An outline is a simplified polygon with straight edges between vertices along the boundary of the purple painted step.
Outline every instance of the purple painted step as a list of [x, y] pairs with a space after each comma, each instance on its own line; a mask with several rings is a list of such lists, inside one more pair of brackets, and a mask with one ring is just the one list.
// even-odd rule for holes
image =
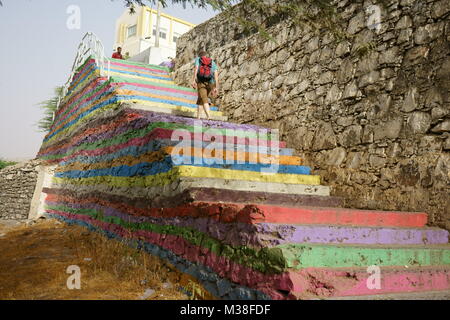
[[447, 244], [449, 235], [448, 231], [442, 229], [432, 228], [398, 228], [376, 227], [362, 227], [340, 226], [325, 225], [321, 226], [297, 225], [289, 225], [262, 223], [257, 225], [258, 232], [263, 236], [259, 238], [272, 246], [291, 243], [331, 243], [354, 244], [365, 244], [369, 245], [378, 244], [392, 245], [396, 244], [407, 245], [442, 244]]
[[[130, 113], [137, 113], [139, 114], [150, 122], [160, 122], [158, 121], [184, 124], [192, 126], [196, 124], [199, 120], [192, 118], [159, 113], [148, 111], [133, 109], [126, 109], [125, 112]], [[229, 122], [214, 120], [201, 120], [204, 127], [220, 129], [241, 130], [268, 130], [270, 133], [270, 129], [263, 127], [254, 125], [246, 124], [238, 124]]]

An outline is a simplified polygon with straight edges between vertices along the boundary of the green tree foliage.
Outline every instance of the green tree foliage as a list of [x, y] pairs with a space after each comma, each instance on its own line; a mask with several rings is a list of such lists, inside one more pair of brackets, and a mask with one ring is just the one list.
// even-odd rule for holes
[[0, 170], [1, 170], [6, 167], [9, 166], [17, 164], [15, 163], [17, 162], [8, 161], [0, 159]]
[[61, 85], [60, 87], [56, 87], [54, 90], [54, 97], [48, 100], [42, 102], [38, 104], [39, 106], [43, 111], [43, 116], [42, 118], [37, 124], [38, 129], [43, 132], [48, 132], [50, 129], [53, 122], [53, 114], [56, 110], [58, 100], [63, 88]]
[[[267, 29], [273, 25], [281, 21], [288, 21], [294, 26], [300, 26], [305, 25], [316, 30], [326, 28], [331, 31], [338, 40], [346, 37], [345, 33], [339, 26], [339, 18], [337, 14], [336, 0], [123, 0], [126, 7], [130, 8], [130, 12], [134, 14], [136, 6], [152, 5], [154, 7], [159, 1], [165, 8], [169, 3], [176, 4], [182, 4], [185, 8], [188, 3], [191, 7], [205, 8], [209, 7], [221, 12], [227, 10], [227, 13], [244, 28], [244, 33], [258, 33], [265, 37], [270, 37]], [[233, 6], [239, 4], [238, 8]]]

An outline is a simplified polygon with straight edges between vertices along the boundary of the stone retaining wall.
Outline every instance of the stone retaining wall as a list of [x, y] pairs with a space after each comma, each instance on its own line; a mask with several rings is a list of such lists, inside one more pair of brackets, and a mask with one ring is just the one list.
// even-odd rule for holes
[[450, 159], [450, 2], [446, 0], [434, 1], [394, 0], [379, 4], [381, 23], [378, 31], [369, 25], [375, 21], [371, 1], [338, 1], [338, 12], [342, 26], [349, 36], [348, 40], [336, 41], [332, 33], [325, 29], [315, 31], [306, 27], [290, 27], [287, 21], [269, 28], [276, 42], [261, 37], [255, 34], [246, 35], [226, 14], [220, 15], [197, 27], [179, 39], [177, 46], [177, 68], [174, 79], [181, 85], [189, 85], [194, 54], [200, 47], [206, 49], [217, 61], [221, 70], [222, 94], [217, 103], [231, 121], [264, 125], [281, 130], [281, 138], [297, 150], [324, 179], [324, 183], [332, 186], [334, 195], [345, 197], [347, 206], [372, 209], [425, 211], [430, 214], [430, 224], [450, 228]]
[[7, 167], [1, 170], [0, 171], [0, 219], [7, 220], [23, 220], [28, 219], [30, 208], [38, 177], [37, 167], [40, 161], [33, 160], [28, 162], [20, 163], [16, 165]]

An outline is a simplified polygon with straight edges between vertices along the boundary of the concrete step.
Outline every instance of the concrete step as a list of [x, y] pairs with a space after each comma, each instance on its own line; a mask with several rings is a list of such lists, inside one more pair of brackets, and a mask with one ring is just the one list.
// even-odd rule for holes
[[[182, 108], [184, 107], [179, 107], [171, 108], [169, 104], [165, 106], [139, 100], [132, 101], [128, 100], [122, 100], [123, 106], [127, 108], [132, 108], [132, 109], [148, 111], [159, 113], [163, 113], [173, 115], [186, 117], [191, 118], [197, 118], [197, 111], [192, 111]], [[211, 111], [210, 115], [212, 120], [223, 121], [227, 121], [229, 117], [223, 116], [221, 112]]]
[[326, 300], [369, 300], [373, 301], [378, 300], [450, 300], [450, 290], [445, 290], [443, 291], [433, 291], [411, 292], [399, 293], [387, 294], [373, 295], [353, 296], [339, 297], [329, 298]]
[[[165, 115], [154, 112], [135, 109], [125, 109], [124, 112], [127, 113], [123, 116], [129, 116], [140, 117], [143, 121], [154, 122], [166, 122], [187, 125], [194, 127], [196, 131], [205, 135], [217, 134], [221, 135], [243, 137], [257, 137], [255, 136], [263, 137], [264, 140], [270, 139], [271, 129], [266, 128], [254, 125], [234, 123], [217, 120], [206, 120], [204, 119], [200, 120], [188, 118], [180, 116]], [[282, 141], [279, 142], [281, 148], [285, 148], [286, 143]], [[291, 154], [293, 153], [294, 149], [289, 149]], [[225, 139], [222, 143], [229, 143]], [[260, 147], [264, 147], [263, 143]]]
[[133, 61], [109, 58], [110, 62], [111, 60], [111, 65], [116, 66], [120, 66], [125, 68], [136, 69], [145, 71], [152, 70], [150, 71], [160, 72], [163, 74], [169, 74], [169, 70], [167, 67], [149, 64], [142, 63]]
[[299, 244], [303, 243], [332, 244], [369, 245], [417, 245], [440, 244], [448, 244], [449, 239], [449, 235], [448, 231], [437, 228], [405, 228], [383, 227], [362, 227], [331, 225], [314, 225], [272, 224], [262, 223], [261, 226], [261, 234], [258, 238], [263, 242], [273, 246], [283, 244]]
[[383, 267], [388, 266], [405, 266], [410, 267], [433, 266], [450, 266], [450, 245], [446, 244], [426, 245], [399, 245], [395, 244], [381, 245], [370, 245], [366, 244], [362, 245], [346, 244], [317, 244], [303, 243], [301, 244], [285, 244], [277, 246], [282, 252], [286, 260], [287, 267], [296, 270], [312, 267], [319, 268], [323, 267], [328, 268], [362, 267], [375, 266]]
[[[197, 97], [189, 100], [176, 97], [172, 97], [171, 95], [161, 95], [153, 93], [148, 93], [146, 92], [127, 89], [120, 88], [115, 90], [115, 93], [119, 96], [129, 96], [134, 98], [134, 99], [167, 104], [171, 104], [179, 106], [192, 108], [197, 110], [198, 106], [196, 103], [197, 101]], [[218, 108], [212, 105], [211, 104], [210, 110], [214, 111], [218, 111]]]
[[[374, 227], [423, 228], [427, 222], [427, 213], [422, 213], [387, 211], [348, 209], [347, 208], [317, 207], [306, 206], [302, 207], [276, 206], [258, 204], [247, 206], [240, 204], [231, 202], [221, 203], [208, 203], [197, 204], [207, 210], [209, 206], [213, 207], [220, 206], [233, 208], [236, 215], [241, 215], [240, 221], [250, 223], [276, 223], [283, 224], [330, 225], [351, 226]], [[194, 202], [192, 206], [197, 206]], [[274, 189], [273, 192], [278, 192]]]
[[254, 148], [255, 150], [249, 152], [245, 152], [237, 150], [238, 146], [237, 144], [229, 144], [223, 145], [223, 148], [219, 148], [219, 150], [213, 149], [205, 142], [206, 146], [200, 148], [175, 146], [166, 147], [164, 151], [168, 154], [192, 157], [191, 156], [201, 157], [219, 162], [234, 163], [252, 163], [269, 164], [272, 162], [276, 162], [282, 165], [303, 165], [303, 159], [297, 156], [290, 156], [278, 154], [266, 154], [270, 149], [257, 150], [259, 148]]
[[165, 70], [160, 69], [157, 67], [153, 66], [143, 67], [144, 66], [131, 65], [123, 63], [115, 62], [111, 62], [110, 68], [112, 68], [109, 70], [119, 70], [137, 74], [147, 75], [159, 77], [165, 79], [171, 80], [170, 74]]
[[[342, 200], [336, 197], [298, 194], [290, 194], [250, 191], [240, 191], [214, 188], [192, 187], [182, 189], [178, 188], [167, 188], [155, 187], [144, 190], [133, 187], [129, 192], [118, 190], [114, 194], [103, 188], [95, 191], [95, 196], [101, 196], [102, 198], [140, 208], [172, 208], [185, 205], [194, 202], [215, 202], [224, 201], [231, 199], [238, 203], [273, 204], [290, 204], [293, 206], [301, 206], [315, 204], [328, 204], [338, 206], [342, 204]], [[79, 198], [86, 198], [93, 195], [93, 190], [88, 186], [75, 189], [67, 187], [61, 189], [51, 188], [45, 188], [44, 193], [51, 194], [75, 195]], [[264, 228], [259, 231], [268, 237], [269, 230], [283, 234], [282, 227], [286, 230], [296, 230], [298, 226], [274, 224], [264, 224]], [[297, 232], [292, 233], [294, 234], [289, 233], [289, 237], [284, 237], [285, 242], [289, 242], [292, 237], [297, 237]], [[428, 236], [433, 241], [438, 240], [439, 234], [434, 237]], [[149, 194], [149, 198], [143, 197], [142, 193]], [[337, 240], [342, 232], [337, 232]], [[311, 226], [299, 226], [305, 228], [311, 228]], [[282, 237], [277, 243], [281, 244]], [[426, 229], [423, 234], [427, 234]]]
[[150, 86], [155, 86], [159, 88], [166, 88], [175, 89], [179, 91], [188, 92], [198, 92], [192, 88], [185, 87], [176, 85], [171, 81], [161, 80], [154, 79], [154, 80], [143, 77], [135, 76], [124, 74], [119, 73], [111, 73], [111, 78], [112, 82], [117, 83], [115, 84], [121, 85], [140, 84]]
[[[194, 126], [187, 126], [181, 127], [179, 128], [154, 128], [147, 135], [151, 133], [152, 135], [152, 139], [164, 140], [169, 139], [178, 142], [182, 141], [186, 143], [186, 147], [195, 146], [203, 142], [212, 143], [211, 135], [202, 134], [201, 128], [198, 128]], [[214, 135], [216, 142], [221, 141], [227, 142], [227, 144], [246, 145], [257, 147], [262, 153], [266, 154], [272, 148], [277, 149], [286, 147], [286, 143], [282, 141], [274, 141], [263, 139], [259, 139], [258, 136], [250, 137], [246, 137], [243, 135], [237, 136], [238, 132], [229, 131], [225, 131], [225, 135], [219, 135], [221, 134]], [[221, 133], [222, 131], [217, 131]]]
[[[61, 179], [69, 183], [73, 182], [82, 184], [85, 183], [92, 183], [93, 180], [103, 183], [121, 184], [134, 182], [139, 185], [152, 186], [163, 183], [169, 183], [178, 178], [183, 177], [210, 178], [227, 179], [243, 181], [251, 181], [298, 184], [320, 185], [320, 177], [312, 175], [282, 173], [268, 174], [264, 172], [238, 170], [234, 167], [230, 169], [211, 167], [206, 167], [191, 165], [185, 165], [175, 166], [164, 173], [165, 167], [162, 167], [162, 172], [158, 172], [158, 167], [152, 167], [151, 171], [147, 170], [143, 167], [131, 168], [127, 166], [123, 166], [112, 168], [106, 168], [97, 170], [77, 171], [70, 171], [66, 173], [59, 173], [55, 179]], [[141, 169], [144, 175], [139, 174]]]
[[301, 207], [277, 206], [263, 205], [262, 204], [246, 206], [242, 204], [228, 202], [219, 204], [213, 202], [204, 204], [205, 210], [207, 210], [208, 206], [214, 207], [216, 206], [231, 207], [236, 215], [242, 215], [241, 222], [256, 223], [266, 222], [269, 223], [292, 224], [334, 225], [349, 226], [382, 227], [421, 228], [427, 223], [427, 213], [421, 213], [389, 211], [363, 210], [340, 208], [314, 207], [305, 206]]
[[135, 83], [118, 83], [117, 85], [124, 90], [130, 90], [148, 93], [157, 95], [162, 96], [169, 96], [174, 98], [183, 99], [188, 101], [192, 103], [196, 103], [198, 96], [196, 91], [187, 90], [183, 90], [167, 87], [163, 87], [156, 85], [145, 84]]
[[[272, 148], [264, 148], [257, 146], [238, 144], [223, 144], [224, 153], [223, 157], [227, 159], [242, 159], [243, 156], [246, 159], [250, 160], [254, 159], [254, 154], [258, 155], [258, 162], [266, 162], [266, 157], [279, 155], [280, 159], [280, 163], [285, 160], [284, 164], [295, 164], [293, 163], [303, 164], [303, 159], [297, 156], [293, 156], [294, 150], [290, 148], [274, 148], [272, 153]], [[173, 141], [168, 139], [166, 140], [160, 140], [162, 145], [171, 146], [167, 148], [173, 148], [178, 145], [179, 145], [179, 141]], [[203, 149], [207, 148], [211, 148], [211, 142], [203, 141], [199, 145]], [[193, 155], [195, 150], [200, 149], [192, 147], [191, 150]], [[168, 149], [170, 153], [171, 149]], [[263, 155], [260, 158], [259, 155]]]
[[[332, 225], [298, 225], [286, 224], [258, 223], [246, 229], [240, 226], [237, 230], [234, 239], [240, 239], [239, 243], [247, 243], [250, 238], [258, 238], [257, 246], [272, 247], [288, 244], [325, 244], [364, 246], [368, 245], [392, 246], [448, 244], [448, 232], [442, 229], [434, 228], [403, 228], [381, 227], [359, 227]], [[77, 201], [76, 199], [89, 199], [93, 203], [98, 203], [98, 199], [109, 201], [107, 207], [127, 208], [133, 211], [127, 212], [134, 216], [146, 216], [145, 212], [151, 212], [153, 208], [169, 208], [186, 207], [193, 202], [207, 202], [233, 200], [239, 200], [244, 205], [273, 203], [290, 204], [294, 206], [304, 206], [304, 204], [329, 203], [340, 204], [339, 199], [332, 197], [298, 195], [234, 191], [210, 188], [191, 188], [179, 193], [161, 192], [149, 199], [139, 194], [124, 193], [120, 195], [115, 195], [97, 190], [95, 194], [88, 189], [75, 190], [64, 188], [63, 190], [57, 189], [45, 189], [45, 193], [55, 195], [57, 202], [64, 202], [65, 196], [69, 197], [67, 201]], [[213, 237], [217, 238], [220, 233], [231, 235], [232, 229], [213, 220], [209, 219], [208, 225], [214, 225]], [[200, 224], [200, 220], [196, 219], [191, 226], [194, 230]], [[247, 234], [242, 236], [239, 230]], [[187, 221], [188, 217], [182, 219]], [[169, 219], [167, 216], [162, 219]], [[206, 232], [202, 228], [201, 232]]]
[[[253, 181], [242, 181], [206, 178], [181, 177], [175, 181], [164, 185], [143, 187], [141, 186], [117, 186], [113, 189], [106, 184], [102, 185], [101, 184], [93, 186], [89, 185], [69, 184], [65, 185], [54, 181], [52, 186], [86, 193], [91, 192], [101, 192], [108, 193], [119, 196], [125, 196], [139, 198], [145, 196], [154, 201], [161, 197], [181, 196], [186, 190], [195, 188], [212, 189], [223, 191], [225, 195], [229, 192], [243, 193], [247, 192], [252, 193], [262, 193], [288, 195], [293, 195], [294, 200], [298, 196], [317, 196], [328, 198], [330, 194], [330, 188], [326, 186], [314, 185], [300, 185], [276, 183], [268, 183]], [[202, 199], [201, 203], [210, 203]], [[299, 197], [299, 202], [308, 200], [303, 200]]]
[[399, 266], [397, 267], [380, 267], [380, 284], [374, 283], [373, 278], [369, 279], [372, 275], [374, 271], [363, 268], [308, 268], [290, 273], [290, 277], [293, 295], [300, 299], [312, 299], [351, 300], [355, 299], [360, 300], [374, 300], [388, 298], [407, 299], [407, 297], [413, 297], [417, 298], [421, 296], [425, 297], [429, 296], [434, 297], [446, 296], [450, 289], [450, 266], [434, 266], [412, 267]]
[[291, 165], [275, 165], [256, 163], [248, 163], [240, 164], [235, 162], [227, 164], [222, 161], [220, 163], [213, 160], [201, 157], [197, 157], [177, 156], [169, 155], [165, 152], [158, 151], [144, 154], [137, 158], [128, 156], [116, 158], [113, 163], [110, 161], [103, 161], [91, 163], [87, 167], [85, 162], [74, 162], [58, 168], [56, 176], [59, 177], [81, 178], [101, 176], [107, 175], [124, 177], [147, 176], [165, 173], [176, 168], [181, 168], [187, 166], [191, 167], [242, 171], [242, 174], [247, 174], [267, 172], [275, 175], [279, 174], [300, 175], [311, 175], [311, 169], [305, 166]]

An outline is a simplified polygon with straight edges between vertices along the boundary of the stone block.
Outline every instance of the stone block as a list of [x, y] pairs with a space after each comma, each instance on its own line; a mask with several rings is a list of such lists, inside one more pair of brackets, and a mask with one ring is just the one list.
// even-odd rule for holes
[[408, 117], [406, 130], [407, 130], [406, 134], [408, 135], [409, 133], [416, 134], [422, 134], [426, 133], [429, 129], [431, 125], [431, 118], [430, 114], [423, 112], [414, 112]]

